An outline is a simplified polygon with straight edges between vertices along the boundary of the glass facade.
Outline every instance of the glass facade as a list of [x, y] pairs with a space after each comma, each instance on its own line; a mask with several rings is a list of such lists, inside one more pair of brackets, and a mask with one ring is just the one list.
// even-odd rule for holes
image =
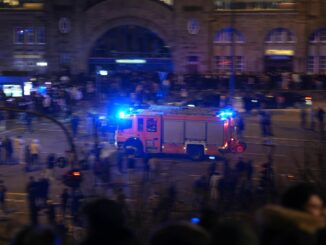
[[273, 0], [275, 1], [269, 0], [212, 0], [214, 1], [215, 9], [218, 10], [228, 10], [232, 9], [237, 10], [292, 10], [296, 9], [296, 2], [298, 1], [292, 0]]

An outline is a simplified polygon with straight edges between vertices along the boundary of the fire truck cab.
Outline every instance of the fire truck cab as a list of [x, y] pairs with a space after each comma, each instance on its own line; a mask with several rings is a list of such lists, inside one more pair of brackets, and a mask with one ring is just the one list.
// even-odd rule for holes
[[126, 112], [119, 112], [118, 116], [119, 120], [118, 127], [116, 134], [116, 144], [119, 148], [128, 151], [132, 151], [135, 155], [160, 153], [171, 154], [186, 154], [195, 160], [199, 160], [206, 156], [217, 156], [224, 152], [237, 152], [242, 153], [246, 148], [245, 144], [239, 141], [236, 136], [236, 129], [232, 111], [217, 111], [212, 109], [194, 108], [188, 108], [165, 106], [152, 106], [151, 108]]

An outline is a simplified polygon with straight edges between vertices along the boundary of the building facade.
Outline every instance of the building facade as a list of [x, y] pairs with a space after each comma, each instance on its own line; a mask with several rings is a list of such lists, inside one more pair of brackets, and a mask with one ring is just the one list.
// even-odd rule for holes
[[261, 73], [269, 71], [285, 71], [315, 74], [326, 74], [326, 14], [323, 10], [326, 4], [324, 0], [179, 0], [32, 0], [0, 0], [0, 72], [4, 74], [11, 73], [35, 73], [44, 72], [55, 73], [69, 71], [74, 74], [94, 72], [94, 67], [100, 66], [110, 69], [126, 68], [117, 64], [117, 60], [146, 60], [146, 65], [135, 65], [136, 69], [144, 69], [150, 67], [157, 70], [169, 70], [179, 74], [192, 73], [228, 73], [233, 62], [236, 73]]

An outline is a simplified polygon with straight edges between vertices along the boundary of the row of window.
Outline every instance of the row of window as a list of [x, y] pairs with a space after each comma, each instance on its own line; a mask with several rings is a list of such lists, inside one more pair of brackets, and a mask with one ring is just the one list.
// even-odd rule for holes
[[240, 1], [222, 0], [212, 0], [214, 1], [215, 9], [218, 10], [228, 10], [232, 9], [239, 10], [255, 10], [255, 9], [259, 10], [264, 9], [269, 10], [267, 9], [274, 10], [293, 10], [297, 7], [295, 1], [291, 0], [266, 1], [266, 0], [255, 1], [251, 0], [244, 1], [244, 0]]
[[326, 56], [309, 56], [307, 62], [307, 72], [311, 74], [326, 74]]
[[[245, 39], [243, 34], [237, 30], [233, 28], [225, 28], [217, 32], [214, 38], [214, 43], [229, 43], [233, 42], [238, 43], [244, 43]], [[267, 43], [295, 43], [295, 37], [293, 33], [289, 30], [285, 28], [276, 28], [269, 32], [270, 33], [266, 36], [265, 41]], [[326, 42], [326, 29], [321, 29], [312, 34], [309, 40], [312, 43], [317, 43], [321, 42], [322, 43]]]
[[45, 44], [46, 40], [45, 35], [45, 28], [43, 27], [16, 27], [14, 31], [14, 43], [17, 44], [27, 44], [31, 45], [36, 44]]

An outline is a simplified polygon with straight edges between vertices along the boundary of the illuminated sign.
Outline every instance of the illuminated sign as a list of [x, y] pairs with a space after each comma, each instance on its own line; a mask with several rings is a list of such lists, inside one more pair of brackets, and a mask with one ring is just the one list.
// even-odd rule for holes
[[265, 54], [268, 55], [277, 55], [292, 56], [294, 55], [294, 51], [292, 50], [281, 50], [273, 49], [269, 49], [267, 50], [266, 50]]
[[24, 85], [24, 95], [29, 96], [31, 93], [32, 88], [33, 90], [33, 86], [32, 82], [25, 82]]
[[114, 62], [121, 64], [143, 64], [147, 63], [147, 61], [143, 59], [118, 59]]
[[37, 62], [36, 65], [40, 67], [47, 67], [48, 65], [48, 63], [46, 62]]
[[3, 85], [3, 91], [7, 97], [21, 97], [23, 94], [22, 87], [19, 85]]

